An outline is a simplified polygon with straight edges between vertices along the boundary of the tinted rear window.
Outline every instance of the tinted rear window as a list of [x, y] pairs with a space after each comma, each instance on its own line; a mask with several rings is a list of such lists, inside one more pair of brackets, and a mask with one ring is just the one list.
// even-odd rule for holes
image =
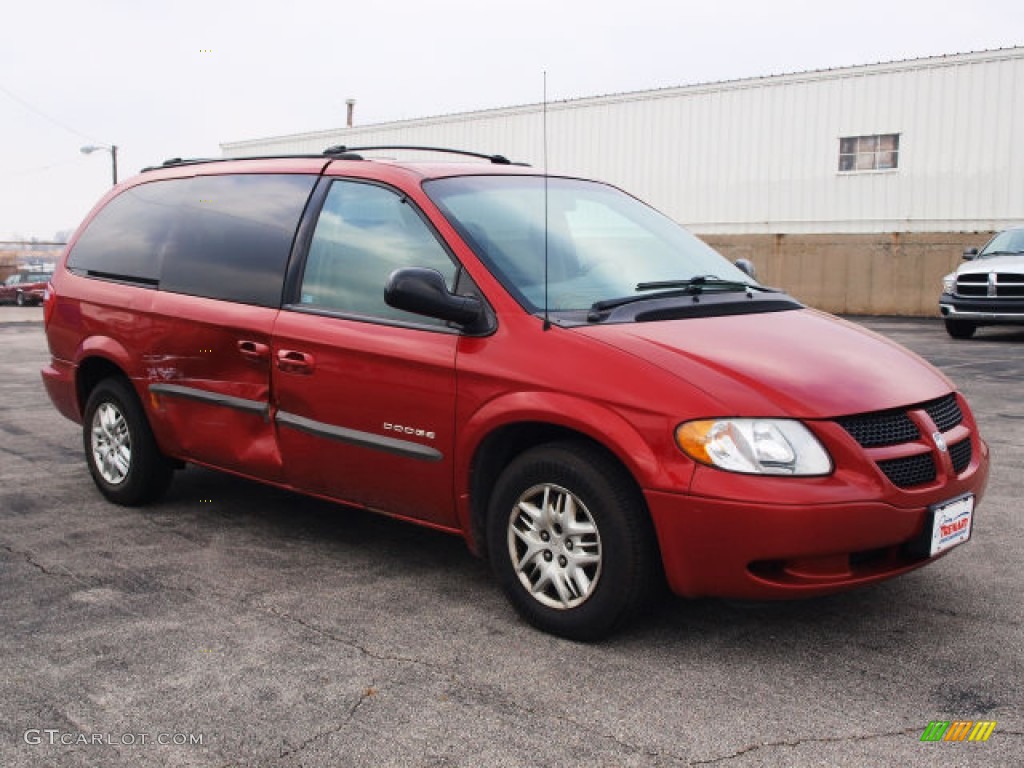
[[294, 235], [305, 205], [317, 177], [312, 175], [242, 174], [166, 180], [133, 187], [109, 202], [80, 237], [69, 257], [67, 267], [101, 277], [157, 286], [162, 290], [251, 304], [279, 306], [283, 279]]
[[231, 175], [194, 178], [181, 207], [181, 223], [175, 228], [172, 252], [164, 257], [160, 290], [268, 306], [279, 306], [284, 275], [295, 231], [316, 177], [308, 175]]
[[190, 179], [177, 179], [141, 185], [128, 189], [112, 200], [99, 212], [79, 238], [68, 258], [67, 267], [98, 276], [156, 285], [159, 280], [162, 257], [169, 240], [169, 235], [176, 220], [179, 202], [184, 199]]

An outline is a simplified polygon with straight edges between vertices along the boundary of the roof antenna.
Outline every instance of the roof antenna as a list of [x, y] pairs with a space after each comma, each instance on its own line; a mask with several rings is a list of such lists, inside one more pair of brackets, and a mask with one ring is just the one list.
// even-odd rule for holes
[[547, 138], [547, 73], [544, 69], [543, 74], [542, 130], [544, 197], [544, 317], [542, 327], [544, 331], [550, 330], [551, 324], [549, 314], [549, 227], [548, 218], [549, 214], [548, 195], [548, 161]]

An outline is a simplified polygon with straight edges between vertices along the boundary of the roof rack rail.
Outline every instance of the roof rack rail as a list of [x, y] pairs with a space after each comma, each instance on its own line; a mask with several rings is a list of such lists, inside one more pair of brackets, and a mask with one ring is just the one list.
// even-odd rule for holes
[[324, 154], [316, 154], [307, 153], [303, 154], [283, 154], [261, 155], [238, 157], [204, 158], [171, 158], [158, 165], [144, 167], [140, 172], [149, 172], [162, 169], [181, 166], [251, 160], [298, 159], [324, 159]]
[[512, 162], [502, 155], [495, 154], [491, 155], [463, 150], [425, 146], [405, 145], [387, 145], [356, 147], [347, 147], [343, 145], [337, 145], [328, 148], [319, 154], [306, 153], [261, 155], [240, 157], [202, 158], [186, 158], [176, 157], [168, 159], [157, 165], [148, 166], [141, 169], [142, 173], [164, 169], [184, 166], [250, 160], [295, 159], [360, 160], [364, 159], [356, 152], [382, 150], [402, 150], [435, 152], [467, 156], [486, 160], [494, 164], [505, 165], [527, 165], [524, 163]]
[[174, 166], [209, 162], [213, 162], [213, 159], [203, 158], [186, 158], [176, 157], [165, 160], [158, 165], [150, 166], [143, 168], [141, 172], [146, 172]]
[[488, 160], [493, 164], [508, 165], [512, 164], [510, 160], [502, 155], [496, 154], [487, 154], [464, 150], [426, 146], [404, 145], [387, 145], [352, 147], [348, 147], [344, 145], [335, 145], [324, 150], [324, 156], [338, 157], [338, 159], [363, 159], [355, 153], [365, 151], [390, 150], [425, 151], [459, 155]]

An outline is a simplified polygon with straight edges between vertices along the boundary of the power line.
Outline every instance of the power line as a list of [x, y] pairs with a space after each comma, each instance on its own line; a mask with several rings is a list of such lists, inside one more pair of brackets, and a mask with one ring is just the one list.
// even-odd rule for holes
[[37, 167], [6, 172], [0, 171], [0, 180], [13, 178], [40, 173], [75, 163], [82, 163], [82, 158], [75, 157], [71, 159], [59, 162]]
[[69, 132], [96, 144], [102, 143], [96, 139], [79, 131], [56, 119], [36, 107], [24, 99], [0, 84], [0, 91], [3, 91], [7, 96], [16, 101], [29, 110], [64, 130]]

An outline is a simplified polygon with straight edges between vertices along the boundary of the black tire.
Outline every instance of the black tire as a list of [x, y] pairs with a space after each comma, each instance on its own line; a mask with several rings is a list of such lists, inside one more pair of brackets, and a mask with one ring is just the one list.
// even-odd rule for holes
[[[487, 525], [488, 549], [494, 573], [516, 610], [531, 624], [544, 631], [577, 641], [601, 640], [626, 623], [648, 605], [662, 576], [660, 556], [650, 517], [638, 488], [623, 468], [600, 448], [583, 441], [568, 441], [540, 446], [525, 452], [512, 461], [498, 479], [490, 499]], [[523, 512], [520, 501], [539, 501], [532, 509], [551, 508], [571, 498], [577, 507], [572, 517], [577, 534], [571, 534], [557, 523], [535, 525], [539, 519]], [[592, 526], [596, 534], [579, 534]], [[541, 573], [553, 574], [554, 580], [548, 581]], [[527, 565], [517, 572], [516, 562]], [[597, 554], [597, 564], [587, 562]], [[559, 592], [555, 580], [564, 588]], [[538, 582], [548, 584], [537, 589]]]
[[167, 489], [173, 477], [173, 465], [158, 449], [146, 416], [138, 399], [128, 383], [122, 379], [108, 378], [100, 382], [89, 396], [84, 413], [83, 426], [83, 443], [89, 471], [102, 494], [109, 500], [119, 505], [135, 506], [159, 499]]
[[962, 320], [954, 320], [946, 319], [945, 324], [947, 332], [952, 338], [961, 339], [968, 339], [972, 337], [977, 329], [977, 325], [973, 322]]
[[26, 306], [25, 298], [23, 293], [19, 291], [16, 295], [15, 302], [18, 307], [22, 307]]

